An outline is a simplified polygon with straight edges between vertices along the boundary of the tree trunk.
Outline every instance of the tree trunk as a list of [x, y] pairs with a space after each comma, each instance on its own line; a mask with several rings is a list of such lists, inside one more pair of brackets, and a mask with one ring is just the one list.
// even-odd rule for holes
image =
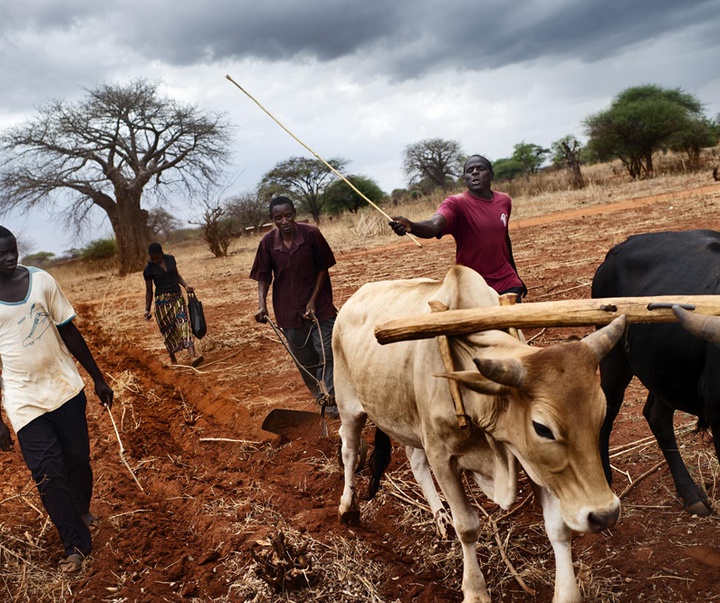
[[648, 152], [646, 156], [646, 175], [649, 179], [654, 177], [654, 170], [653, 165], [652, 152]]
[[572, 148], [570, 146], [566, 141], [562, 141], [561, 145], [567, 166], [571, 173], [571, 187], [576, 190], [584, 188], [585, 184], [584, 178], [582, 174], [579, 158], [579, 143], [575, 142]]
[[119, 275], [123, 276], [130, 273], [141, 271], [147, 262], [147, 249], [149, 241], [148, 222], [148, 211], [141, 208], [140, 201], [141, 194], [130, 191], [121, 192], [117, 191], [115, 211], [107, 212], [115, 235], [119, 253]]

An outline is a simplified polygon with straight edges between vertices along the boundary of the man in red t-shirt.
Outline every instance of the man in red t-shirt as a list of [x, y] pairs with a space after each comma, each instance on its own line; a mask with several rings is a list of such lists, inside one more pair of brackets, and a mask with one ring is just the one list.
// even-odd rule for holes
[[511, 198], [506, 194], [490, 190], [493, 174], [491, 162], [479, 155], [473, 155], [465, 162], [464, 177], [468, 190], [460, 194], [447, 197], [430, 220], [413, 222], [401, 216], [394, 217], [389, 224], [398, 235], [402, 236], [409, 232], [421, 238], [441, 237], [446, 234], [452, 235], [456, 243], [456, 263], [467, 266], [477, 271], [493, 289], [500, 293], [516, 293], [519, 301], [528, 291], [516, 271], [508, 228], [511, 209]]
[[[267, 295], [271, 282], [273, 286], [272, 299], [275, 318], [288, 341], [305, 384], [319, 403], [326, 408], [327, 416], [336, 416], [333, 378], [332, 333], [337, 311], [333, 304], [331, 284], [328, 271], [336, 262], [332, 251], [319, 229], [312, 225], [295, 222], [296, 210], [291, 199], [279, 195], [270, 202], [270, 217], [277, 227], [261, 238], [250, 275], [258, 284], [258, 310], [255, 315], [257, 322], [265, 322], [268, 316]], [[330, 397], [324, 399], [319, 387], [320, 380], [324, 384]]]

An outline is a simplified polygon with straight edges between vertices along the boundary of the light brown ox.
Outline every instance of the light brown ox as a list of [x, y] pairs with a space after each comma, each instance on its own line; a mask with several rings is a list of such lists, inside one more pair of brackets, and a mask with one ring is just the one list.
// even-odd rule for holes
[[450, 507], [454, 527], [462, 545], [464, 561], [462, 587], [465, 603], [491, 601], [475, 554], [480, 524], [478, 514], [469, 501], [461, 483], [460, 470], [468, 470], [488, 497], [507, 510], [517, 497], [517, 458], [532, 481], [543, 510], [546, 531], [553, 548], [556, 563], [554, 603], [568, 603], [582, 600], [575, 578], [571, 555], [571, 531], [594, 532], [614, 526], [619, 516], [620, 503], [607, 484], [600, 461], [598, 441], [606, 405], [596, 372], [599, 360], [614, 346], [624, 329], [625, 316], [580, 341], [544, 348], [530, 347], [502, 331], [491, 331], [450, 339], [455, 365], [460, 370], [451, 376], [459, 382], [472, 428], [459, 429], [447, 381], [436, 376], [445, 372], [437, 341], [430, 339], [400, 342], [382, 346], [374, 338], [374, 327], [385, 320], [428, 312], [430, 300], [438, 300], [451, 309], [498, 305], [498, 296], [475, 271], [454, 265], [442, 283], [426, 279], [378, 282], [365, 285], [345, 303], [336, 320], [333, 339], [335, 390], [342, 423], [340, 430], [345, 484], [339, 508], [340, 521], [359, 519], [354, 470], [361, 430], [368, 416], [382, 431], [406, 446], [412, 469], [442, 530], [443, 506], [432, 481], [431, 468]]

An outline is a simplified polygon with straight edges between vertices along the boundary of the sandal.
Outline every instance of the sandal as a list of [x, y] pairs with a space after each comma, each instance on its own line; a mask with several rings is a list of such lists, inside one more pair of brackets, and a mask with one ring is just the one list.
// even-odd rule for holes
[[191, 365], [192, 367], [196, 367], [200, 365], [204, 360], [204, 356], [200, 355], [201, 356], [198, 356], [192, 360]]
[[89, 529], [97, 529], [100, 525], [100, 519], [92, 513], [89, 512], [81, 517], [83, 521]]
[[78, 553], [73, 553], [66, 558], [60, 561], [58, 565], [61, 572], [66, 574], [75, 573], [79, 571], [82, 567], [83, 560], [83, 556]]

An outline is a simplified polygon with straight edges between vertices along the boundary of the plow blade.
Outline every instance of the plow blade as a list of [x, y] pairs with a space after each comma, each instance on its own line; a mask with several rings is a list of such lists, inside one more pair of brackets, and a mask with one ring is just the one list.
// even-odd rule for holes
[[265, 418], [261, 427], [264, 430], [274, 434], [281, 435], [289, 439], [296, 439], [305, 436], [328, 435], [327, 423], [323, 417], [317, 412], [286, 409], [273, 409]]

